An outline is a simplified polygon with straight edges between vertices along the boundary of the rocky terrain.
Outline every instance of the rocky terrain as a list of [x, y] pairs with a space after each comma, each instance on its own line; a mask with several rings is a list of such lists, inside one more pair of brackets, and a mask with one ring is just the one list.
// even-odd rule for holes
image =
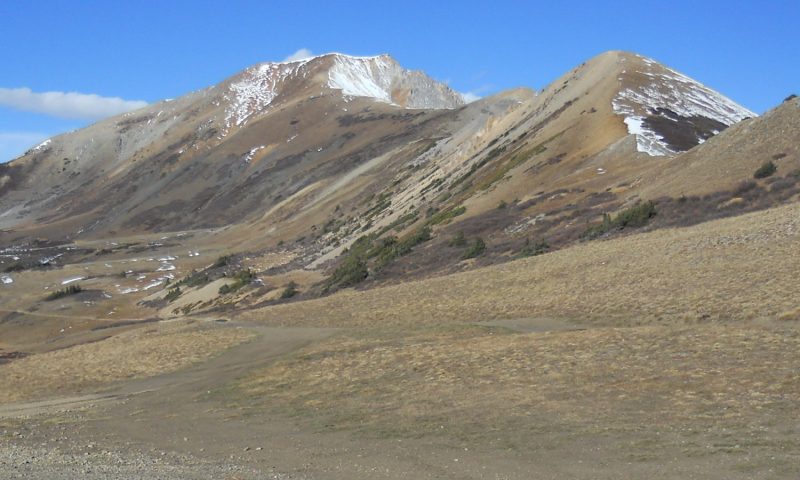
[[761, 116], [667, 66], [633, 53], [613, 51], [589, 59], [540, 91], [520, 88], [466, 104], [459, 94], [421, 72], [407, 71], [389, 56], [363, 57], [329, 54], [300, 61], [258, 64], [214, 86], [52, 138], [0, 168], [0, 476], [12, 478], [529, 478], [533, 473], [544, 478], [794, 478], [798, 475], [797, 423], [791, 413], [800, 389], [796, 356], [800, 307], [793, 291], [799, 266], [800, 99], [792, 96]]

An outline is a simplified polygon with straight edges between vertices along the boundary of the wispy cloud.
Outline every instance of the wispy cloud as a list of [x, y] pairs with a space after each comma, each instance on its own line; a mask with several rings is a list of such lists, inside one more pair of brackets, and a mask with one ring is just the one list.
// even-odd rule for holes
[[471, 90], [467, 92], [460, 92], [466, 103], [471, 103], [480, 99], [487, 93], [489, 93], [494, 88], [492, 84], [484, 84], [477, 88]]
[[28, 88], [0, 88], [0, 105], [23, 111], [34, 112], [56, 117], [73, 119], [96, 120], [144, 107], [148, 103], [140, 100], [127, 100], [117, 97], [105, 97], [94, 94], [87, 94], [75, 92], [66, 92], [54, 91], [37, 93]]
[[0, 164], [16, 158], [32, 147], [47, 139], [50, 135], [38, 132], [0, 132]]
[[285, 58], [283, 61], [286, 62], [292, 62], [296, 61], [303, 60], [313, 57], [314, 55], [312, 51], [306, 48], [301, 48]]

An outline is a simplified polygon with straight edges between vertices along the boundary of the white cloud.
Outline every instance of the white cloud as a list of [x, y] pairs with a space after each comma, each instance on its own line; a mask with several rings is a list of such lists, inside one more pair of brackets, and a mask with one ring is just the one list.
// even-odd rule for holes
[[34, 92], [27, 88], [0, 88], [0, 105], [24, 111], [39, 113], [51, 116], [74, 119], [96, 120], [147, 106], [147, 102], [138, 100], [127, 100], [117, 97], [104, 97], [94, 94], [86, 94], [75, 92], [63, 92], [55, 91], [39, 93]]
[[31, 148], [39, 144], [51, 136], [46, 134], [37, 132], [0, 132], [0, 164], [18, 157]]
[[314, 55], [312, 51], [306, 48], [301, 48], [284, 59], [283, 62], [292, 62], [296, 61], [303, 60], [313, 57]]
[[466, 103], [471, 103], [475, 101], [480, 100], [482, 97], [478, 95], [473, 92], [468, 92], [464, 93], [460, 93], [462, 97]]

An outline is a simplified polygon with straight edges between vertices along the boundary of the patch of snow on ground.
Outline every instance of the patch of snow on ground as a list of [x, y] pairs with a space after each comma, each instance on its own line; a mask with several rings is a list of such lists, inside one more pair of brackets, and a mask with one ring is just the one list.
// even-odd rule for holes
[[256, 153], [260, 150], [266, 148], [264, 147], [266, 146], [262, 145], [261, 146], [255, 147], [251, 149], [244, 159], [245, 163], [250, 163], [250, 162], [255, 154]]
[[66, 279], [61, 282], [61, 285], [65, 285], [78, 281], [85, 279], [87, 277], [81, 276], [76, 276], [78, 277], [73, 277]]
[[176, 267], [172, 264], [168, 263], [164, 263], [155, 270], [159, 272], [164, 271], [172, 271], [176, 269]]
[[636, 134], [637, 150], [652, 156], [662, 156], [676, 153], [668, 145], [661, 136], [644, 126], [644, 119], [659, 108], [668, 109], [683, 117], [700, 116], [715, 120], [726, 125], [731, 125], [756, 114], [705, 86], [678, 72], [658, 64], [653, 59], [642, 58], [642, 64], [639, 73], [650, 79], [650, 83], [621, 90], [611, 103], [615, 114], [624, 115], [629, 134]]
[[343, 94], [358, 97], [370, 97], [386, 103], [392, 103], [391, 90], [393, 79], [398, 73], [399, 67], [385, 57], [375, 57], [361, 58], [336, 55], [334, 63], [329, 72], [328, 86], [333, 89], [339, 89]]
[[265, 110], [272, 102], [279, 93], [279, 88], [286, 78], [300, 74], [301, 70], [309, 60], [287, 63], [266, 63], [247, 69], [240, 80], [231, 84], [229, 90], [230, 95], [224, 95], [229, 104], [226, 109], [225, 126], [226, 132], [233, 126], [244, 126], [252, 116]]
[[10, 276], [4, 275], [0, 277], [0, 281], [4, 284], [11, 284], [13, 283], [13, 279]]
[[164, 281], [159, 279], [148, 284], [141, 289], [145, 291], [154, 288], [164, 283]]
[[35, 151], [39, 151], [44, 149], [50, 145], [51, 143], [51, 139], [46, 139], [31, 150]]

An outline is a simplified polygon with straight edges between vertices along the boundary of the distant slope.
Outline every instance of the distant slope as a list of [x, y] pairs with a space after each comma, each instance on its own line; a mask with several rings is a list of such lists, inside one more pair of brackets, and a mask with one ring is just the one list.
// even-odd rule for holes
[[[512, 259], [530, 253], [533, 243], [548, 251], [572, 245], [605, 217], [642, 201], [656, 200], [659, 213], [645, 228], [689, 224], [796, 200], [797, 181], [779, 192], [764, 180], [750, 197], [738, 200], [732, 187], [751, 176], [755, 165], [769, 159], [753, 153], [780, 145], [779, 173], [782, 179], [798, 156], [791, 144], [792, 111], [734, 124], [752, 113], [707, 87], [645, 57], [612, 50], [577, 66], [540, 92], [523, 89], [510, 90], [466, 105], [458, 94], [421, 73], [405, 70], [388, 56], [360, 57], [332, 54], [296, 62], [259, 64], [207, 89], [126, 114], [56, 138], [0, 169], [0, 243], [23, 243], [39, 237], [62, 240], [115, 238], [119, 236], [203, 229], [199, 242], [212, 231], [214, 245], [224, 244], [233, 252], [284, 252], [289, 259], [281, 268], [330, 272], [360, 237], [387, 248], [423, 232], [412, 249], [404, 245], [367, 265], [369, 279], [379, 282], [441, 274]], [[679, 203], [696, 185], [714, 197], [692, 199], [690, 212]], [[485, 247], [468, 262], [460, 242], [482, 243]]]

